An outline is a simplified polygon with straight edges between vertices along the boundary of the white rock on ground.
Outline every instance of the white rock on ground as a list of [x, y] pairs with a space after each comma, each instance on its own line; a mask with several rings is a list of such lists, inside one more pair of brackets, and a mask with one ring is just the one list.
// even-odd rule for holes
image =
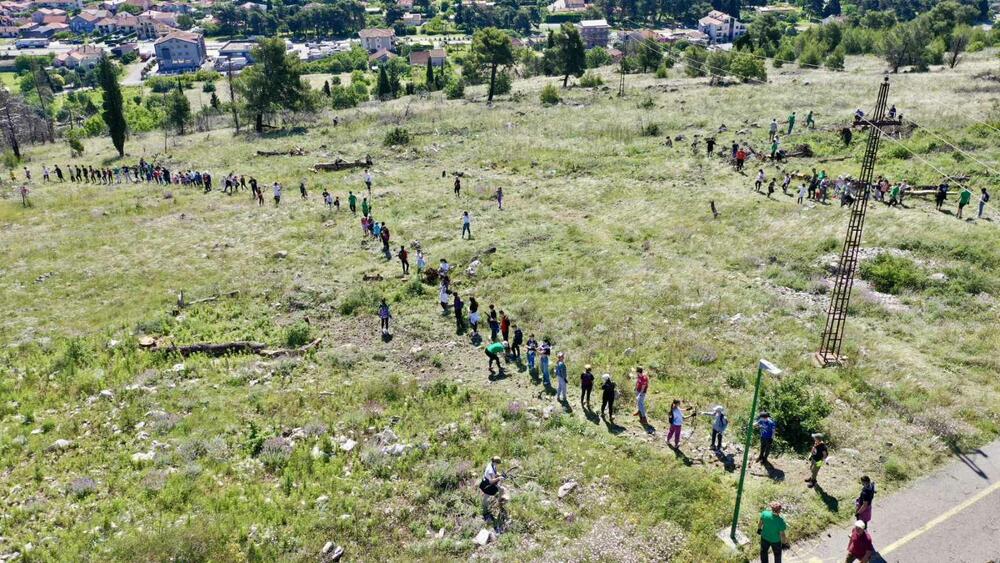
[[150, 462], [154, 460], [155, 456], [155, 452], [151, 451], [147, 452], [137, 452], [132, 455], [131, 458], [132, 462], [141, 463]]
[[66, 439], [58, 439], [51, 444], [48, 449], [51, 451], [54, 450], [64, 450], [69, 448], [73, 446], [73, 441]]
[[487, 529], [483, 528], [472, 541], [479, 546], [484, 546], [494, 539], [494, 533]]
[[357, 443], [356, 441], [351, 439], [347, 439], [341, 446], [341, 450], [348, 452], [352, 451], [356, 447]]
[[563, 498], [566, 496], [576, 488], [577, 484], [575, 481], [569, 481], [561, 486], [558, 491], [558, 497]]

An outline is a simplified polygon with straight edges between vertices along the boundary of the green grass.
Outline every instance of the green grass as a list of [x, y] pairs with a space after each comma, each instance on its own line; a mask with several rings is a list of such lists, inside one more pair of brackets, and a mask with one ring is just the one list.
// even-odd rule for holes
[[[312, 163], [371, 154], [375, 162], [374, 215], [391, 226], [395, 245], [419, 239], [431, 265], [444, 256], [456, 267], [456, 289], [505, 310], [524, 328], [567, 352], [572, 396], [584, 362], [612, 375], [631, 395], [625, 373], [639, 364], [652, 370], [651, 421], [663, 434], [669, 400], [679, 397], [703, 410], [723, 403], [733, 417], [727, 444], [746, 421], [755, 362], [765, 356], [787, 371], [786, 381], [765, 383], [764, 403], [789, 414], [778, 458], [786, 483], [752, 474], [744, 500], [744, 526], [769, 499], [785, 502], [794, 540], [849, 516], [846, 501], [837, 514], [801, 485], [803, 436], [816, 429], [828, 435], [835, 456], [823, 471], [825, 492], [842, 499], [854, 498], [858, 473], [872, 474], [887, 492], [940, 463], [951, 450], [995, 438], [1000, 412], [995, 322], [1000, 240], [993, 222], [963, 223], [914, 198], [909, 209], [871, 208], [864, 246], [894, 250], [923, 275], [947, 274], [888, 296], [858, 284], [847, 333], [848, 369], [819, 371], [810, 364], [827, 307], [825, 262], [838, 253], [848, 217], [839, 206], [795, 206], [793, 198], [764, 199], [720, 161], [690, 152], [689, 139], [727, 125], [720, 147], [737, 137], [762, 145], [770, 117], [815, 109], [820, 127], [834, 127], [872, 103], [882, 67], [870, 59], [848, 59], [848, 73], [772, 70], [770, 85], [709, 88], [703, 80], [630, 76], [624, 100], [599, 89], [560, 89], [561, 104], [543, 108], [538, 93], [553, 78], [522, 81], [492, 106], [435, 95], [344, 111], [336, 129], [324, 115], [311, 127], [255, 138], [221, 130], [173, 138], [165, 155], [161, 133], [128, 140], [131, 159], [156, 156], [171, 167], [253, 174], [266, 186], [277, 179], [287, 186], [282, 207], [256, 207], [245, 192], [232, 197], [177, 187], [33, 185], [33, 209], [0, 199], [0, 415], [0, 466], [4, 467], [3, 551], [33, 546], [36, 559], [312, 560], [327, 540], [344, 546], [352, 559], [465, 560], [476, 551], [469, 540], [481, 529], [476, 484], [487, 459], [495, 453], [521, 466], [514, 490], [512, 531], [482, 550], [501, 559], [531, 560], [553, 553], [579, 558], [610, 525], [623, 534], [622, 550], [684, 561], [723, 560], [714, 536], [730, 516], [736, 477], [711, 460], [706, 420], [699, 420], [682, 459], [639, 431], [628, 404], [619, 405], [620, 436], [574, 410], [543, 415], [552, 401], [526, 373], [488, 383], [483, 354], [440, 313], [434, 287], [400, 279], [398, 262], [382, 260], [379, 244], [361, 239], [357, 218], [326, 211], [317, 197], [324, 187], [341, 197], [364, 189], [360, 172], [309, 173]], [[959, 139], [983, 161], [998, 161], [1000, 138], [921, 100], [962, 101], [962, 112], [985, 117], [988, 99], [959, 92], [992, 62], [984, 52], [947, 74], [893, 76], [893, 100], [916, 120]], [[142, 350], [137, 339], [145, 334], [178, 344], [250, 339], [281, 348], [324, 338], [320, 346], [302, 356], [205, 358]], [[790, 169], [857, 174], [863, 143], [844, 150], [831, 132], [802, 132], [784, 142], [812, 144], [818, 159], [792, 161]], [[937, 179], [919, 160], [884, 158], [876, 172], [923, 183]], [[27, 148], [31, 166], [72, 162], [63, 144]], [[392, 305], [395, 339], [380, 341], [375, 310], [383, 296]], [[389, 426], [409, 448], [401, 456], [383, 455], [374, 435]], [[983, 176], [944, 151], [920, 153], [938, 166]], [[83, 163], [113, 162], [108, 140], [91, 139]], [[174, 311], [179, 291], [189, 301], [235, 290], [240, 294]], [[308, 156], [257, 158], [256, 151], [291, 147], [306, 148]], [[455, 199], [441, 170], [465, 172], [462, 199]], [[409, 145], [384, 146], [386, 133], [400, 126], [409, 131]], [[462, 210], [473, 214], [473, 242], [459, 240]], [[97, 485], [81, 497], [70, 485], [85, 477]], [[508, 196], [502, 213], [489, 197], [501, 185]], [[581, 485], [563, 500], [555, 492], [569, 478]], [[476, 254], [483, 262], [474, 278], [463, 271]], [[294, 187], [305, 180], [312, 198], [301, 202]], [[71, 449], [48, 451], [56, 439], [73, 440]], [[351, 453], [338, 449], [347, 437], [359, 442]], [[707, 201], [714, 199], [722, 215], [713, 221]], [[600, 70], [606, 84], [617, 83], [611, 68]], [[466, 95], [483, 100], [483, 88], [468, 88]], [[152, 463], [131, 458], [153, 450]]]

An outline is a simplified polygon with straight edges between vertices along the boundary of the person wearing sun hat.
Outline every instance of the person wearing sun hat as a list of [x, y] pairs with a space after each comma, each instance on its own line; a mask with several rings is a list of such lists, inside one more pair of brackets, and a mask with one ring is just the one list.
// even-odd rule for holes
[[725, 413], [725, 409], [722, 405], [717, 405], [709, 412], [703, 412], [700, 414], [713, 417], [712, 431], [711, 436], [711, 448], [714, 450], [722, 450], [722, 438], [724, 433], [728, 426], [729, 421]]
[[559, 352], [557, 356], [557, 362], [555, 368], [555, 372], [557, 380], [557, 390], [556, 399], [559, 401], [568, 401], [567, 394], [568, 377], [566, 365], [564, 361], [565, 357], [563, 352]]
[[864, 563], [868, 563], [871, 559], [875, 552], [872, 539], [870, 534], [867, 530], [865, 521], [859, 519], [855, 523], [850, 536], [845, 563], [853, 563], [857, 561]]
[[601, 416], [605, 417], [605, 408], [607, 408], [607, 416], [609, 421], [613, 422], [614, 418], [613, 414], [616, 385], [611, 379], [610, 374], [606, 373], [602, 375], [602, 383], [601, 387], [602, 391], [602, 397]]

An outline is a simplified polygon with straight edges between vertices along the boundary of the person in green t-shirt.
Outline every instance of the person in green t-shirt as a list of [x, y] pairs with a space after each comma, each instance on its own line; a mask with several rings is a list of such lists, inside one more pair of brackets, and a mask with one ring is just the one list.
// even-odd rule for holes
[[502, 372], [503, 368], [499, 357], [501, 353], [505, 352], [507, 345], [505, 342], [494, 342], [485, 348], [485, 352], [489, 359], [488, 369], [491, 375], [494, 375], [493, 363], [496, 362], [498, 370]]
[[962, 219], [963, 217], [963, 211], [964, 207], [970, 203], [972, 194], [971, 190], [967, 186], [962, 189], [959, 195], [957, 218]]
[[368, 216], [371, 209], [371, 207], [368, 201], [367, 197], [365, 197], [362, 201], [361, 208], [363, 216]]
[[890, 194], [890, 200], [888, 203], [889, 207], [900, 205], [900, 184], [896, 183], [891, 189]]
[[349, 204], [349, 208], [352, 214], [356, 215], [357, 207], [357, 196], [353, 192], [349, 192], [348, 202]]
[[807, 113], [806, 124], [807, 128], [812, 129], [816, 128], [815, 127], [815, 123], [813, 115], [813, 111], [810, 110], [808, 114]]
[[788, 117], [788, 125], [787, 136], [792, 134], [796, 119], [796, 112], [792, 112]]
[[758, 532], [761, 537], [761, 544], [760, 559], [762, 563], [769, 563], [769, 550], [774, 553], [774, 562], [780, 563], [783, 548], [787, 548], [787, 539], [785, 533], [787, 526], [784, 520], [780, 515], [783, 506], [778, 502], [771, 502], [768, 509], [761, 511]]

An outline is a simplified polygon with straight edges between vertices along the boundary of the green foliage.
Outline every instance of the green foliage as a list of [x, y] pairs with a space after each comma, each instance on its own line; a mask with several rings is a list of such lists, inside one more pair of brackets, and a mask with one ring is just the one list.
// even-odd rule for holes
[[650, 123], [645, 125], [641, 129], [641, 134], [644, 136], [655, 137], [660, 135], [660, 128], [658, 124], [654, 123]]
[[642, 73], [648, 72], [651, 69], [655, 69], [659, 68], [663, 60], [663, 56], [660, 45], [658, 42], [650, 38], [645, 38], [639, 44], [637, 50], [638, 63]]
[[660, 79], [666, 79], [669, 75], [669, 71], [666, 63], [662, 63], [656, 70], [655, 74], [655, 78]]
[[464, 96], [464, 80], [461, 78], [453, 78], [448, 84], [445, 89], [446, 98], [451, 100], [458, 99], [462, 99]]
[[298, 322], [286, 328], [284, 342], [285, 346], [292, 348], [297, 348], [305, 345], [312, 341], [312, 330], [310, 325], [304, 322]]
[[685, 50], [684, 57], [686, 75], [690, 77], [699, 77], [706, 76], [707, 71], [705, 64], [708, 59], [708, 51], [702, 47], [692, 46]]
[[581, 87], [590, 88], [598, 87], [604, 84], [604, 82], [600, 75], [589, 71], [583, 74], [578, 82]]
[[496, 81], [495, 90], [495, 95], [505, 95], [510, 93], [512, 89], [513, 79], [510, 73], [505, 71], [499, 73]]
[[470, 64], [484, 71], [488, 69], [490, 77], [487, 102], [491, 102], [495, 93], [495, 81], [498, 68], [508, 66], [514, 63], [514, 58], [510, 38], [506, 33], [498, 29], [490, 27], [476, 31], [473, 37], [471, 48], [471, 57]]
[[405, 128], [395, 127], [386, 133], [383, 143], [386, 146], [401, 146], [409, 144], [411, 138], [409, 133]]
[[553, 105], [558, 104], [561, 100], [558, 90], [553, 84], [549, 83], [544, 86], [540, 94], [540, 100], [545, 105]]
[[751, 53], [739, 51], [732, 54], [729, 65], [729, 70], [732, 75], [745, 82], [752, 81], [759, 81], [763, 82], [767, 80], [767, 76], [764, 61], [758, 58]]
[[102, 91], [103, 103], [102, 117], [108, 128], [113, 143], [120, 156], [124, 156], [124, 147], [127, 130], [127, 124], [124, 113], [124, 102], [118, 80], [118, 74], [111, 61], [103, 56], [98, 66], [98, 73]]
[[379, 293], [367, 286], [357, 286], [348, 292], [338, 308], [339, 313], [344, 316], [356, 315], [360, 312], [375, 314], [381, 297]]
[[365, 71], [369, 68], [368, 59], [368, 54], [363, 48], [358, 45], [354, 45], [349, 51], [337, 53], [329, 57], [309, 62], [304, 64], [303, 70], [308, 73], [328, 73], [337, 74], [354, 71]]
[[262, 132], [264, 116], [280, 111], [300, 111], [312, 109], [313, 100], [308, 83], [300, 77], [304, 71], [296, 54], [286, 52], [285, 41], [279, 37], [261, 40], [252, 52], [256, 63], [243, 71], [236, 81], [236, 87], [244, 100], [247, 111], [255, 116], [255, 131]]
[[814, 392], [802, 377], [787, 376], [766, 388], [762, 395], [761, 410], [769, 411], [777, 426], [777, 438], [781, 439], [797, 450], [810, 447], [812, 443], [811, 434], [822, 431], [822, 423], [832, 410], [825, 398]]
[[205, 82], [202, 87], [202, 92], [207, 93], [214, 93], [216, 90], [216, 86], [214, 82]]
[[798, 58], [798, 63], [800, 67], [809, 68], [814, 68], [822, 65], [825, 57], [825, 46], [818, 42], [810, 42], [805, 47], [800, 54]]
[[555, 47], [548, 52], [554, 57], [553, 68], [558, 69], [558, 73], [564, 76], [563, 85], [566, 86], [570, 76], [581, 77], [587, 67], [585, 49], [578, 29], [572, 24], [564, 23], [558, 31], [553, 36]]
[[872, 259], [862, 262], [859, 269], [859, 276], [872, 284], [875, 289], [884, 293], [897, 294], [910, 290], [919, 290], [925, 287], [928, 282], [927, 276], [919, 266], [912, 260], [906, 257], [883, 253]]
[[603, 47], [596, 47], [586, 51], [586, 64], [587, 68], [597, 68], [611, 64], [613, 61], [611, 56], [607, 49]]
[[894, 73], [904, 66], [913, 66], [920, 70], [925, 69], [927, 64], [926, 55], [926, 46], [930, 43], [931, 35], [926, 27], [919, 22], [911, 22], [897, 25], [881, 36], [878, 46], [879, 53], [887, 62]]
[[845, 59], [845, 50], [843, 46], [839, 46], [829, 54], [824, 62], [824, 64], [829, 70], [840, 71], [844, 69]]
[[174, 128], [182, 135], [185, 133], [185, 127], [190, 121], [192, 116], [190, 104], [184, 93], [179, 86], [166, 96], [165, 113], [165, 125]]

